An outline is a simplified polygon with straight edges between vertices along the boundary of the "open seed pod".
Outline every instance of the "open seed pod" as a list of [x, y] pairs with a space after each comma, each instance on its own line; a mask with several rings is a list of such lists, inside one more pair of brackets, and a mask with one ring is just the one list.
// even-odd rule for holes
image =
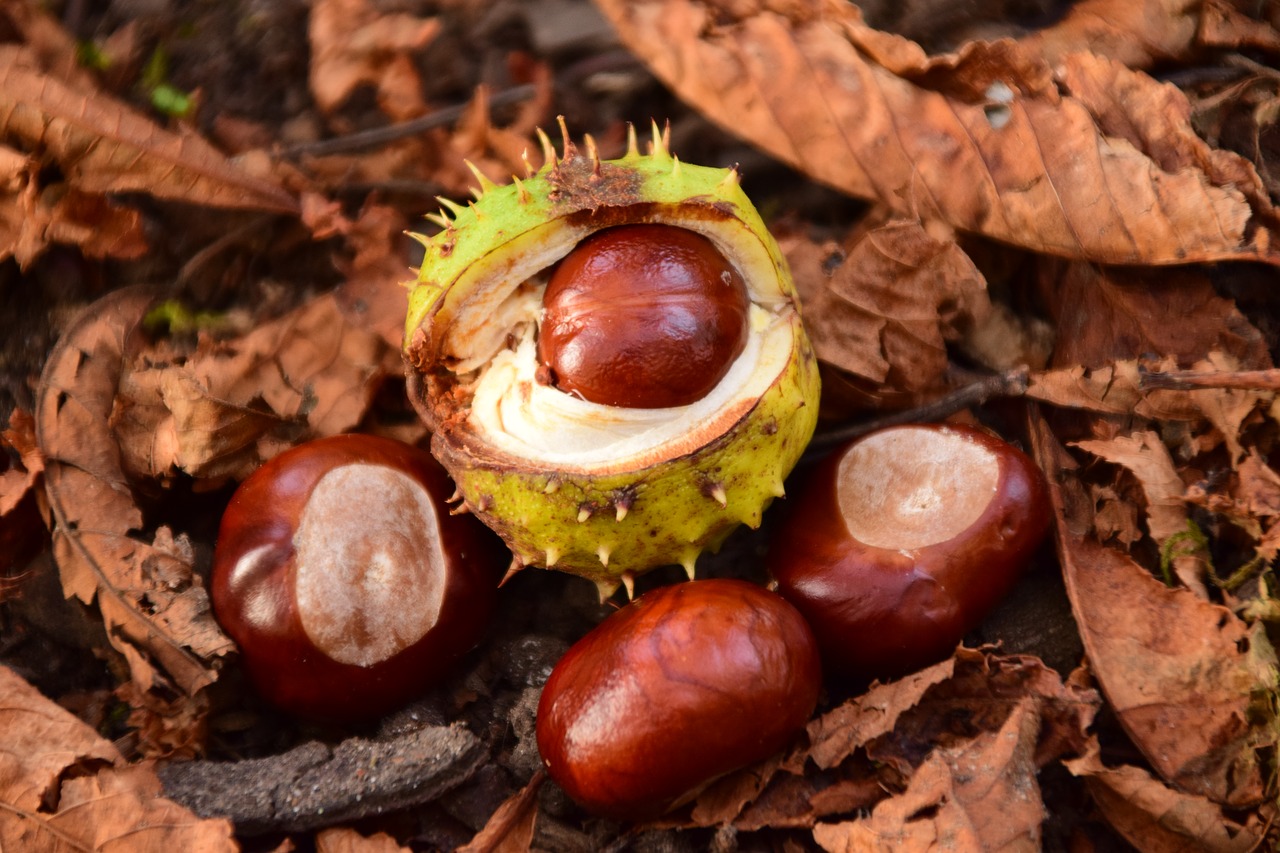
[[[673, 158], [655, 125], [651, 154], [641, 155], [633, 132], [626, 156], [601, 162], [589, 138], [583, 153], [567, 139], [560, 158], [543, 136], [545, 165], [503, 187], [480, 176], [475, 202], [438, 219], [444, 230], [427, 240], [423, 266], [410, 295], [405, 341], [409, 396], [433, 432], [432, 450], [453, 476], [465, 507], [500, 534], [513, 552], [515, 569], [530, 565], [552, 567], [590, 578], [607, 594], [649, 568], [679, 563], [691, 574], [700, 552], [717, 547], [738, 524], [758, 525], [766, 504], [783, 493], [783, 480], [800, 457], [816, 425], [819, 384], [816, 360], [804, 332], [791, 276], [773, 238], [740, 187], [736, 171], [688, 165]], [[689, 289], [684, 270], [672, 273], [674, 297], [652, 282], [682, 250], [634, 248], [626, 229], [635, 225], [669, 226], [707, 247], [684, 252], [706, 257], [713, 281]], [[630, 264], [621, 274], [610, 268], [602, 292], [592, 295], [592, 272], [556, 288], [569, 296], [544, 305], [549, 282], [573, 268], [590, 269]], [[701, 315], [714, 315], [712, 342], [742, 334], [728, 346], [712, 345], [707, 356], [683, 330]], [[592, 234], [622, 246], [580, 264], [573, 255]], [[586, 381], [577, 386], [563, 376], [586, 358]], [[659, 391], [618, 402], [608, 395], [644, 387]], [[570, 339], [581, 329], [580, 352], [569, 358]], [[741, 288], [741, 308], [719, 288]], [[686, 383], [690, 375], [705, 376], [708, 388]], [[688, 386], [666, 399], [661, 389]]]

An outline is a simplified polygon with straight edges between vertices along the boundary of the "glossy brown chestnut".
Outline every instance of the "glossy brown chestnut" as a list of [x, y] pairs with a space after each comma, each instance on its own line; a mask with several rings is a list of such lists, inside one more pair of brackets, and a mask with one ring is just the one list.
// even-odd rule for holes
[[548, 773], [574, 800], [595, 814], [622, 820], [653, 818], [687, 800], [714, 778], [778, 752], [804, 726], [816, 703], [821, 677], [818, 652], [812, 633], [796, 610], [772, 592], [744, 581], [712, 578], [649, 591], [609, 617], [567, 651], [546, 682], [537, 712], [537, 743]]
[[682, 227], [654, 224], [634, 224], [608, 228], [588, 236], [554, 268], [546, 289], [538, 346], [539, 358], [556, 388], [599, 404], [632, 408], [663, 408], [691, 404], [706, 395], [723, 377], [746, 345], [749, 302], [742, 276], [708, 238]]
[[829, 671], [861, 677], [895, 677], [945, 658], [1011, 589], [1047, 531], [1050, 515], [1046, 484], [1033, 462], [1017, 448], [976, 427], [933, 424], [887, 428], [848, 444], [820, 463], [800, 487], [789, 492], [789, 503], [766, 557], [778, 591], [804, 614], [816, 633]]
[[239, 646], [245, 667], [259, 692], [276, 707], [298, 716], [339, 721], [372, 719], [430, 688], [481, 638], [489, 620], [501, 566], [500, 551], [490, 533], [471, 517], [450, 515], [446, 503], [453, 486], [441, 467], [425, 452], [399, 442], [371, 436], [343, 435], [300, 444], [265, 463], [238, 487], [224, 513], [215, 550], [211, 596], [218, 621]]

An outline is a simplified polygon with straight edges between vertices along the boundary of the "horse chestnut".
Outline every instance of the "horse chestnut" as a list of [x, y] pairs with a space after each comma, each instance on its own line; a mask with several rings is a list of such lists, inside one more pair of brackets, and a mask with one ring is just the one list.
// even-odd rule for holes
[[571, 648], [552, 671], [540, 698], [536, 728], [537, 744], [549, 775], [577, 802], [595, 814], [622, 820], [650, 819], [690, 799], [714, 778], [778, 752], [804, 726], [817, 701], [821, 677], [819, 657], [813, 635], [798, 612], [774, 593], [741, 580], [711, 579], [658, 588], [612, 614]]
[[1047, 487], [1033, 461], [1014, 447], [979, 428], [936, 424], [886, 428], [853, 441], [823, 460], [793, 497], [766, 556], [778, 592], [802, 612], [813, 628], [830, 669], [861, 677], [896, 677], [946, 657], [1011, 589], [1046, 532], [1050, 520]]
[[743, 278], [708, 238], [682, 227], [654, 224], [630, 224], [600, 230], [583, 240], [553, 269], [543, 298], [544, 312], [539, 331], [538, 356], [556, 388], [596, 403], [627, 408], [662, 408], [688, 405], [704, 397], [722, 379], [747, 342], [749, 303]]
[[225, 509], [216, 546], [211, 589], [216, 617], [239, 646], [245, 666], [258, 691], [275, 706], [299, 716], [343, 721], [374, 718], [427, 689], [482, 637], [495, 600], [500, 552], [487, 530], [470, 517], [450, 515], [445, 503], [453, 488], [442, 468], [424, 451], [387, 438], [346, 434], [298, 445], [265, 463], [241, 484]]

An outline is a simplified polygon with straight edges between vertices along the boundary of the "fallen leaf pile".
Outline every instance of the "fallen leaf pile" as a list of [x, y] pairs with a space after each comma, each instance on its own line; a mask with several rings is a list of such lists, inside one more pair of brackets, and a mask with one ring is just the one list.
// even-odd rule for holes
[[[1235, 0], [1079, 0], [1073, 3], [851, 3], [840, 0], [623, 0], [397, 4], [351, 0], [136, 15], [14, 0], [0, 4], [0, 292], [39, 289], [53, 345], [32, 365], [5, 344], [0, 469], [0, 849], [620, 850], [1032, 850], [1249, 851], [1276, 847], [1280, 513], [1280, 241], [1280, 11]], [[405, 401], [399, 347], [416, 231], [443, 200], [464, 203], [472, 183], [521, 175], [560, 111], [608, 157], [620, 155], [628, 124], [670, 117], [672, 141], [741, 168], [791, 264], [824, 379], [819, 445], [893, 421], [949, 418], [982, 423], [1028, 450], [1051, 484], [1054, 536], [1012, 601], [949, 659], [890, 684], [829, 684], [812, 722], [787, 752], [713, 782], [690, 803], [652, 823], [629, 827], [589, 818], [544, 778], [532, 734], [542, 681], [564, 650], [607, 612], [588, 583], [526, 571], [506, 585], [498, 627], [447, 686], [369, 729], [336, 730], [284, 720], [256, 700], [211, 609], [206, 580], [220, 512], [235, 485], [267, 459], [307, 439], [360, 430], [420, 442], [425, 431]], [[769, 526], [731, 539], [708, 573], [756, 563]], [[223, 61], [228, 46], [275, 59], [274, 73]]]

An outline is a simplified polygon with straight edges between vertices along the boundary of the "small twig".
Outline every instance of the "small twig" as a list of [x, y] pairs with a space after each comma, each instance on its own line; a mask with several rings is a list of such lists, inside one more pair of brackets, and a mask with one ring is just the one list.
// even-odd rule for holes
[[1274, 68], [1265, 65], [1240, 54], [1228, 54], [1223, 61], [1227, 65], [1245, 69], [1258, 76], [1274, 79], [1280, 78], [1280, 73]]
[[[411, 136], [457, 121], [464, 113], [469, 104], [458, 104], [442, 108], [413, 120], [324, 140], [292, 146], [275, 152], [277, 157], [293, 159], [306, 155], [322, 156], [359, 151]], [[503, 90], [492, 95], [487, 99], [491, 108], [509, 105], [532, 97], [536, 92], [535, 84], [523, 84]]]
[[966, 408], [982, 404], [999, 397], [1019, 397], [1026, 393], [1029, 381], [1029, 368], [1021, 367], [1004, 373], [987, 376], [924, 405], [870, 420], [847, 424], [815, 435], [805, 456], [823, 454], [838, 445], [884, 427], [937, 421]]
[[1191, 390], [1207, 388], [1216, 388], [1250, 390], [1280, 390], [1280, 369], [1247, 371], [1213, 371], [1209, 372], [1187, 371], [1146, 372], [1140, 376], [1139, 387], [1143, 390], [1165, 389], [1170, 390]]

